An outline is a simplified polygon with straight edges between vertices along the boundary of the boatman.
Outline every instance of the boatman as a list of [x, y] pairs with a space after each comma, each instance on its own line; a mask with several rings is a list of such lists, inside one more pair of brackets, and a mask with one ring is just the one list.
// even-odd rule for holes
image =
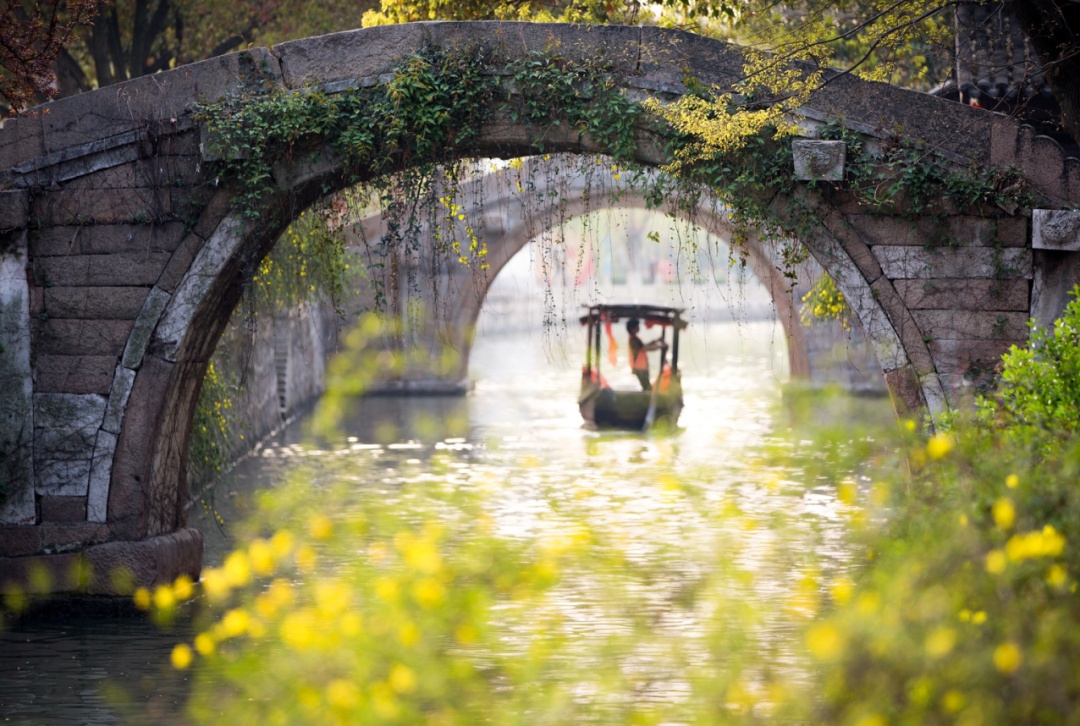
[[640, 323], [638, 319], [632, 318], [625, 324], [629, 335], [629, 352], [632, 372], [639, 380], [644, 391], [650, 391], [652, 387], [649, 372], [649, 366], [647, 352], [668, 348], [662, 337], [645, 344], [637, 335], [640, 328]]

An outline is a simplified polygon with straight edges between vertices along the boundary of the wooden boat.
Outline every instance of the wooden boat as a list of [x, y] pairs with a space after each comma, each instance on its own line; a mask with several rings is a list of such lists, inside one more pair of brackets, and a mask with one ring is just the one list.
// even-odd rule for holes
[[[658, 424], [675, 429], [683, 404], [680, 372], [678, 367], [679, 333], [688, 326], [681, 316], [682, 309], [648, 305], [592, 305], [579, 320], [587, 330], [587, 349], [578, 403], [585, 425], [591, 428], [616, 428], [642, 431]], [[636, 390], [617, 390], [610, 387], [601, 372], [601, 349], [602, 331], [606, 332], [611, 348], [615, 347], [612, 325], [636, 318], [647, 328], [660, 326], [665, 344], [669, 328], [673, 336], [670, 346], [662, 349], [659, 369], [650, 391]], [[666, 360], [669, 348], [671, 353], [670, 363]]]

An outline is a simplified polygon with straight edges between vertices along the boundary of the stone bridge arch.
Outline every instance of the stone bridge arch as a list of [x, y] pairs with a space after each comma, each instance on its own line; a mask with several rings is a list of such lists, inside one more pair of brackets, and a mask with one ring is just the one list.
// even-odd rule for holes
[[[649, 210], [700, 228], [730, 244], [733, 226], [724, 209], [707, 198], [692, 211], [670, 199], [658, 206], [647, 199], [643, 190], [622, 184], [610, 169], [611, 161], [600, 162], [584, 175], [578, 167], [566, 175], [543, 170], [567, 165], [568, 160], [531, 157], [522, 161], [521, 169], [506, 167], [490, 171], [460, 187], [457, 198], [466, 211], [483, 206], [481, 214], [471, 213], [458, 227], [458, 237], [465, 236], [460, 228], [466, 224], [479, 231], [487, 250], [488, 269], [464, 265], [446, 255], [431, 252], [431, 230], [427, 228], [418, 235], [427, 245], [409, 255], [407, 272], [396, 273], [412, 280], [434, 281], [434, 287], [417, 286], [408, 295], [421, 303], [414, 318], [407, 321], [406, 342], [395, 340], [395, 347], [417, 347], [426, 355], [398, 375], [375, 383], [376, 391], [463, 392], [467, 387], [468, 364], [475, 327], [489, 289], [504, 266], [530, 242], [553, 230], [561, 223], [590, 213], [620, 210]], [[795, 380], [809, 380], [812, 371], [823, 369], [826, 365], [814, 360], [806, 329], [801, 323], [792, 281], [783, 274], [780, 259], [753, 233], [736, 252], [771, 297], [787, 342], [790, 373]], [[382, 213], [373, 213], [356, 222], [349, 236], [352, 249], [368, 248], [368, 242], [380, 239], [388, 230]], [[442, 362], [445, 347], [457, 352], [454, 368], [425, 367], [424, 362]], [[528, 210], [530, 199], [560, 198], [561, 204], [538, 210]], [[371, 294], [362, 298], [362, 307], [369, 308], [374, 304]], [[808, 271], [800, 268], [800, 283], [806, 288]], [[521, 180], [528, 183], [528, 192], [518, 191]], [[863, 343], [860, 329], [853, 342]], [[436, 306], [442, 314], [432, 314]], [[398, 309], [395, 314], [409, 316]]]
[[[99, 575], [123, 564], [144, 585], [199, 571], [202, 537], [183, 526], [185, 453], [197, 394], [207, 361], [252, 268], [301, 209], [350, 182], [333, 156], [287, 160], [275, 168], [271, 203], [258, 219], [243, 216], [201, 152], [193, 104], [258, 85], [262, 90], [320, 88], [328, 94], [384, 83], [400, 60], [426, 46], [488, 45], [502, 60], [554, 47], [566, 58], [611, 57], [611, 77], [629, 97], [679, 97], [689, 76], [708, 86], [731, 87], [743, 70], [738, 48], [698, 36], [663, 29], [502, 23], [423, 23], [352, 31], [244, 51], [58, 101], [6, 122], [0, 132], [0, 345], [0, 443], [7, 496], [0, 513], [0, 580], [25, 580], [29, 565], [52, 567], [62, 588], [70, 566], [86, 560]], [[805, 244], [837, 281], [874, 344], [889, 388], [900, 410], [941, 412], [961, 399], [969, 367], [1026, 338], [1026, 318], [1051, 319], [1078, 272], [1076, 226], [1053, 212], [1080, 204], [1080, 161], [1065, 158], [1057, 145], [1002, 116], [888, 86], [838, 75], [798, 113], [809, 138], [823, 122], [838, 120], [873, 144], [900, 127], [922, 144], [963, 165], [1018, 166], [1044, 200], [1033, 236], [1028, 210], [985, 209], [946, 220], [959, 245], [931, 251], [927, 224], [871, 215], [845, 190], [820, 181], [797, 192], [818, 209], [818, 224]], [[537, 129], [498, 115], [482, 129], [472, 154], [497, 158], [527, 157], [536, 150]], [[545, 152], [602, 153], [596, 141], [572, 129], [543, 136]], [[657, 129], [641, 121], [633, 157], [648, 167], [667, 162]], [[110, 592], [109, 578], [100, 575], [89, 584], [90, 592]]]

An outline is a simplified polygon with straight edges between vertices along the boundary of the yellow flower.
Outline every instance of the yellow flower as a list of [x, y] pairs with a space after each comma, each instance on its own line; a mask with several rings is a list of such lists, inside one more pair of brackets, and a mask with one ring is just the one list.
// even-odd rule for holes
[[836, 658], [842, 653], [844, 646], [843, 637], [839, 630], [832, 623], [817, 623], [809, 629], [806, 636], [806, 644], [812, 655], [821, 660], [832, 660]]
[[1056, 588], [1062, 587], [1067, 581], [1067, 572], [1061, 565], [1055, 564], [1048, 569], [1046, 577], [1047, 583]]
[[1011, 642], [1006, 642], [995, 648], [993, 655], [993, 660], [996, 668], [1001, 672], [1005, 674], [1012, 674], [1020, 667], [1022, 660], [1022, 654], [1018, 646]]
[[389, 674], [388, 681], [392, 689], [396, 692], [401, 694], [412, 692], [416, 686], [416, 677], [413, 671], [403, 664], [395, 664], [391, 669]]
[[942, 459], [952, 451], [955, 447], [955, 440], [950, 434], [944, 433], [937, 433], [927, 442], [926, 453], [932, 459]]
[[167, 611], [175, 607], [176, 603], [176, 598], [171, 587], [167, 585], [160, 585], [155, 588], [153, 599], [154, 607], [160, 610]]
[[1015, 489], [1019, 484], [1019, 477], [1015, 474], [1011, 474], [1006, 477], [1005, 482], [1007, 487], [1011, 489]]
[[359, 704], [361, 695], [358, 687], [353, 682], [343, 679], [335, 679], [328, 684], [326, 690], [326, 699], [330, 706], [337, 709], [348, 710], [356, 708]]
[[215, 649], [215, 639], [208, 633], [204, 632], [197, 635], [194, 641], [194, 645], [195, 649], [200, 655], [207, 656], [211, 655]]
[[331, 536], [333, 529], [333, 523], [331, 519], [324, 515], [317, 515], [310, 520], [308, 525], [311, 536], [317, 540], [325, 540]]
[[250, 580], [251, 575], [250, 566], [247, 555], [244, 551], [238, 550], [229, 554], [224, 564], [223, 569], [224, 575], [227, 582], [231, 587], [239, 587], [247, 584]]
[[177, 600], [181, 601], [189, 599], [192, 597], [194, 589], [192, 579], [187, 575], [182, 575], [175, 580], [173, 587], [173, 591]]
[[953, 650], [956, 642], [956, 632], [950, 628], [942, 627], [933, 631], [927, 638], [925, 644], [926, 653], [932, 658], [940, 658], [946, 655]]
[[151, 595], [148, 589], [144, 587], [139, 587], [133, 594], [133, 601], [136, 607], [141, 610], [148, 610], [151, 604]]
[[993, 574], [999, 574], [1004, 571], [1007, 563], [1005, 553], [999, 549], [995, 549], [988, 553], [985, 559], [985, 568], [988, 573]]
[[248, 555], [252, 569], [257, 575], [264, 576], [271, 574], [274, 569], [274, 553], [271, 544], [264, 539], [255, 539], [248, 548]]
[[992, 515], [995, 523], [999, 529], [1007, 530], [1012, 527], [1015, 520], [1015, 508], [1011, 500], [1003, 496], [993, 504], [992, 511]]
[[178, 670], [182, 670], [186, 669], [191, 665], [193, 658], [193, 654], [191, 648], [187, 645], [182, 643], [175, 645], [171, 653], [171, 662], [174, 668]]
[[219, 568], [211, 568], [203, 571], [202, 575], [201, 584], [204, 592], [209, 600], [213, 603], [219, 603], [223, 601], [227, 598], [231, 588], [224, 572]]
[[237, 608], [228, 611], [223, 618], [221, 623], [223, 631], [228, 637], [233, 637], [241, 635], [247, 630], [250, 623], [250, 616], [244, 609]]

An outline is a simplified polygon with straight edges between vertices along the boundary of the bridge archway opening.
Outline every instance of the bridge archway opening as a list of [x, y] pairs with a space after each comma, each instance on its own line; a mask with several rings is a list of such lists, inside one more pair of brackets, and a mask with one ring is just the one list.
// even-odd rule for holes
[[[707, 194], [657, 200], [648, 198], [648, 183], [619, 181], [632, 174], [656, 177], [657, 171], [626, 170], [609, 158], [595, 155], [553, 157], [549, 155], [494, 163], [489, 160], [476, 161], [472, 177], [455, 189], [452, 205], [462, 216], [446, 229], [443, 218], [430, 221], [423, 234], [445, 240], [479, 236], [486, 256], [462, 263], [451, 255], [412, 251], [400, 259], [396, 288], [407, 292], [400, 300], [387, 301], [385, 296], [368, 292], [365, 303], [381, 298], [402, 321], [411, 347], [422, 349], [421, 361], [438, 359], [446, 349], [458, 354], [453, 367], [439, 371], [416, 369], [381, 384], [379, 390], [460, 390], [467, 378], [472, 335], [490, 286], [501, 270], [531, 242], [551, 278], [559, 255], [577, 256], [559, 275], [579, 278], [573, 286], [583, 293], [590, 282], [582, 272], [602, 254], [625, 255], [628, 246], [642, 249], [656, 265], [661, 235], [677, 240], [664, 270], [634, 269], [632, 264], [617, 273], [651, 278], [659, 272], [680, 283], [701, 282], [721, 270], [724, 275], [749, 276], [761, 282], [786, 339], [789, 370], [794, 378], [824, 381], [839, 370], [834, 348], [856, 350], [855, 381], [841, 381], [868, 390], [880, 386], [880, 367], [854, 319], [854, 335], [840, 334], [841, 325], [823, 326], [830, 337], [827, 352], [819, 342], [815, 351], [801, 320], [799, 299], [824, 271], [811, 257], [793, 268], [794, 278], [785, 277], [780, 245], [764, 242], [752, 233], [735, 246], [730, 243], [735, 231], [725, 209]], [[400, 223], [375, 211], [354, 223], [350, 245], [372, 260], [384, 248], [382, 239]], [[599, 220], [624, 227], [632, 216], [654, 214], [651, 228], [641, 232], [641, 239], [625, 241], [601, 251], [597, 242], [610, 230], [598, 231]], [[553, 290], [544, 290], [546, 314], [533, 323], [550, 329], [554, 322], [573, 319], [577, 310], [554, 308]], [[684, 294], [667, 301], [680, 306], [699, 306], [707, 300]], [[728, 314], [745, 301], [737, 286], [726, 291], [734, 300]], [[579, 227], [575, 242], [568, 241], [567, 230], [575, 224]], [[403, 298], [419, 298], [419, 304], [410, 309]], [[701, 292], [717, 292], [716, 279]], [[572, 302], [596, 302], [595, 296]], [[405, 348], [403, 339], [389, 346]], [[430, 280], [440, 281], [430, 290]]]

